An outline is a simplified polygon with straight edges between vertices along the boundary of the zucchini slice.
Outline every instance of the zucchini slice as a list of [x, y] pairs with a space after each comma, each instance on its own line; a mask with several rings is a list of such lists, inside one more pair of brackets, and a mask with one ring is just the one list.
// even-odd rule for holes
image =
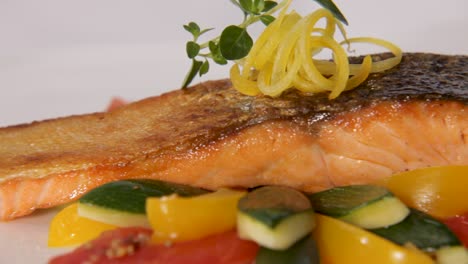
[[181, 196], [192, 196], [207, 193], [207, 191], [199, 188], [156, 180], [144, 179], [135, 179], [131, 180], [123, 180], [108, 183], [92, 190], [79, 199], [78, 206], [78, 215], [94, 220], [118, 226], [149, 226], [145, 210], [146, 199], [149, 197], [160, 197], [176, 193]]
[[113, 225], [120, 227], [140, 226], [145, 227], [151, 227], [145, 214], [135, 213], [131, 213], [126, 211], [115, 209], [109, 209], [101, 206], [97, 206], [89, 204], [83, 203], [78, 203], [77, 211], [79, 216], [103, 223]]
[[353, 185], [349, 186], [338, 187], [309, 195], [313, 206], [317, 212], [339, 219], [366, 229], [379, 228], [393, 225], [403, 220], [409, 213], [409, 208], [402, 202], [384, 187], [369, 185]]
[[320, 263], [318, 249], [315, 241], [311, 235], [305, 237], [298, 241], [290, 247], [285, 250], [274, 250], [263, 247], [260, 248], [257, 254], [255, 262], [257, 264], [282, 264], [286, 263], [293, 264], [316, 264]]
[[435, 256], [436, 254], [436, 263], [439, 264], [468, 264], [468, 250], [463, 246], [451, 246], [447, 247], [444, 247], [437, 250]]
[[404, 245], [409, 243], [426, 252], [431, 252], [442, 247], [451, 246], [456, 246], [461, 245], [461, 242], [447, 226], [425, 213], [412, 208], [410, 214], [401, 222], [385, 228], [373, 229], [367, 230], [403, 246]]
[[237, 225], [239, 236], [244, 239], [252, 240], [264, 247], [271, 249], [282, 250], [288, 248], [300, 239], [311, 232], [315, 225], [314, 216], [314, 212], [308, 199], [305, 195], [298, 191], [290, 188], [277, 186], [265, 186], [250, 192], [240, 200], [238, 204]]

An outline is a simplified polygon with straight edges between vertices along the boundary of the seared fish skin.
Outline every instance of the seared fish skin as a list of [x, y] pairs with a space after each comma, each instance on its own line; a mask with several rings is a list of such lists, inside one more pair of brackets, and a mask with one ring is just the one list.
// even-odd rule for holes
[[362, 85], [330, 102], [325, 94], [305, 96], [293, 91], [274, 99], [263, 96], [254, 97], [242, 95], [232, 88], [228, 80], [206, 82], [184, 90], [178, 90], [130, 104], [111, 112], [68, 117], [8, 127], [0, 128], [0, 220], [7, 220], [28, 214], [38, 208], [46, 208], [72, 201], [93, 188], [109, 181], [131, 178], [151, 178], [189, 184], [211, 189], [222, 187], [250, 187], [267, 184], [285, 185], [312, 192], [338, 185], [366, 183], [387, 177], [393, 173], [428, 166], [468, 164], [468, 56], [453, 56], [415, 53], [405, 54], [400, 65], [387, 72], [373, 75]]

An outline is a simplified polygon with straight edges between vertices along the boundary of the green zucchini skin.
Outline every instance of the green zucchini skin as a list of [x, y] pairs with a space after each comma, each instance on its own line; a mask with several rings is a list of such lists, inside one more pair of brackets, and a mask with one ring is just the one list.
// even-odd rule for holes
[[318, 249], [315, 241], [310, 234], [297, 242], [287, 249], [285, 250], [275, 250], [264, 247], [260, 248], [257, 254], [255, 262], [257, 264], [282, 264], [286, 263], [291, 264], [316, 264], [320, 263]]
[[318, 213], [337, 218], [348, 215], [350, 213], [354, 210], [365, 206], [373, 202], [380, 200], [385, 197], [392, 196], [392, 195], [386, 188], [372, 185], [351, 185], [349, 186], [336, 187], [324, 191], [311, 194], [308, 195], [314, 209]]
[[192, 196], [207, 193], [208, 191], [198, 188], [186, 185], [178, 184], [156, 180], [144, 179], [131, 179], [112, 182], [106, 184], [92, 190], [79, 199], [79, 203], [89, 204], [95, 206], [137, 214], [146, 214], [145, 209], [146, 199], [149, 197], [159, 197], [176, 193], [181, 196]]
[[293, 211], [286, 208], [270, 208], [260, 209], [256, 208], [258, 209], [247, 209], [241, 210], [245, 213], [251, 217], [261, 222], [265, 225], [271, 228], [274, 228], [285, 219], [296, 213], [296, 212]]
[[309, 199], [302, 193], [292, 188], [279, 186], [264, 186], [250, 192], [239, 200], [237, 216], [237, 226], [239, 237], [257, 242], [261, 246], [276, 250], [283, 250], [288, 248], [311, 232], [315, 226], [314, 212], [311, 206]]
[[261, 222], [268, 227], [273, 228], [287, 218], [295, 214], [310, 210], [311, 208], [311, 204], [307, 197], [302, 193], [296, 190], [287, 187], [273, 186], [264, 186], [250, 192], [239, 201], [238, 208], [240, 211]]
[[442, 247], [449, 246], [456, 246], [461, 245], [460, 241], [448, 227], [444, 224], [427, 214], [415, 209], [410, 209], [410, 214], [401, 222], [385, 228], [371, 229], [367, 230], [394, 242], [400, 245], [404, 245], [410, 243], [422, 250], [429, 252], [431, 252]]
[[348, 186], [337, 187], [317, 193], [313, 194], [309, 196], [315, 210], [319, 213], [333, 217], [366, 229], [390, 226], [402, 221], [410, 213], [409, 209], [400, 199], [396, 197], [388, 190], [384, 187], [371, 185], [354, 185]]

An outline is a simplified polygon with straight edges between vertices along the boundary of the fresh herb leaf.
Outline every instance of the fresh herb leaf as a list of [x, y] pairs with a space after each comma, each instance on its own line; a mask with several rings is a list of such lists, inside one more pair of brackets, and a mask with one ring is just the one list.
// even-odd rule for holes
[[235, 25], [231, 25], [224, 29], [221, 35], [219, 43], [221, 53], [224, 58], [228, 60], [235, 60], [240, 59], [246, 56], [250, 50], [253, 45], [253, 41], [246, 29]]
[[211, 53], [212, 58], [214, 62], [220, 65], [224, 65], [227, 64], [227, 60], [222, 56], [219, 45], [217, 45], [214, 41], [210, 41], [209, 44], [209, 49]]
[[192, 59], [192, 64], [191, 68], [186, 77], [183, 84], [182, 88], [186, 88], [192, 81], [197, 74], [197, 72], [198, 74], [203, 63], [194, 59]]
[[264, 7], [262, 11], [263, 12], [267, 12], [269, 11], [278, 5], [278, 3], [274, 1], [265, 1], [264, 3]]
[[230, 2], [239, 8], [242, 9], [238, 1], [236, 0], [230, 0]]
[[240, 5], [242, 9], [243, 10], [247, 13], [254, 13], [252, 12], [253, 8], [253, 1], [251, 0], [239, 0]]
[[265, 6], [265, 0], [255, 0], [253, 1], [255, 9], [255, 14], [259, 14], [260, 12], [264, 10]]
[[264, 0], [239, 0], [240, 5], [244, 12], [245, 12], [248, 14], [259, 14], [264, 8]]
[[215, 28], [209, 28], [205, 29], [199, 32], [201, 33], [198, 35], [201, 35], [205, 33], [214, 29]]
[[209, 64], [208, 60], [205, 60], [201, 66], [199, 70], [199, 76], [201, 76], [205, 74], [209, 71]]
[[195, 22], [191, 22], [188, 24], [183, 26], [185, 30], [189, 32], [193, 35], [196, 40], [200, 34], [200, 27]]
[[272, 16], [268, 15], [263, 15], [259, 17], [261, 18], [260, 19], [263, 24], [267, 26], [275, 20], [276, 19]]
[[346, 25], [348, 25], [348, 23], [346, 19], [339, 9], [338, 8], [333, 2], [332, 0], [313, 0], [315, 1], [321, 5], [324, 8], [330, 11], [335, 17]]
[[199, 53], [200, 49], [200, 45], [198, 44], [193, 41], [190, 41], [186, 43], [186, 51], [189, 58], [192, 59], [196, 57]]
[[219, 49], [219, 45], [215, 44], [217, 43], [213, 41], [211, 41], [209, 42], [209, 46], [208, 46], [210, 51], [213, 55], [217, 53], [218, 53]]

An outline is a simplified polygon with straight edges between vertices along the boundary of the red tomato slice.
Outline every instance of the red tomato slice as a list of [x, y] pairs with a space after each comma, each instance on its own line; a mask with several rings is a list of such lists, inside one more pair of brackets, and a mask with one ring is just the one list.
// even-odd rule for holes
[[127, 103], [124, 99], [117, 97], [113, 97], [111, 101], [106, 110], [108, 111], [112, 111], [121, 107], [127, 104]]
[[51, 259], [50, 264], [58, 264], [65, 263], [69, 264], [89, 262], [102, 264], [111, 263], [146, 263], [199, 264], [204, 263], [219, 264], [249, 264], [254, 262], [258, 249], [258, 245], [253, 242], [242, 240], [237, 236], [237, 232], [233, 230], [225, 233], [211, 236], [198, 240], [176, 243], [170, 246], [149, 244], [151, 236], [152, 230], [149, 229], [132, 227], [133, 228], [122, 228], [105, 232], [97, 239], [83, 246], [68, 254]]
[[457, 236], [461, 241], [464, 245], [464, 246], [468, 248], [468, 212], [465, 214], [448, 218], [442, 221], [457, 235]]
[[171, 246], [157, 245], [143, 248], [138, 256], [134, 259], [136, 262], [151, 259], [157, 263], [186, 264], [204, 264], [208, 263], [217, 264], [250, 264], [254, 262], [259, 247], [256, 243], [249, 241], [240, 239], [234, 230], [222, 234], [214, 235], [198, 240], [176, 243]]
[[[130, 228], [121, 228], [104, 232], [96, 239], [90, 242], [84, 244], [72, 252], [64, 255], [53, 258], [49, 263], [54, 264], [71, 263], [69, 264], [80, 263], [84, 263], [88, 262], [93, 263], [108, 263], [109, 257], [113, 255], [114, 251], [118, 251], [118, 247], [127, 249], [127, 254], [130, 247], [137, 251], [138, 249], [148, 245], [149, 241], [151, 240], [152, 230], [147, 228], [132, 227]], [[122, 255], [124, 252], [120, 252]], [[90, 261], [94, 260], [98, 262]]]

